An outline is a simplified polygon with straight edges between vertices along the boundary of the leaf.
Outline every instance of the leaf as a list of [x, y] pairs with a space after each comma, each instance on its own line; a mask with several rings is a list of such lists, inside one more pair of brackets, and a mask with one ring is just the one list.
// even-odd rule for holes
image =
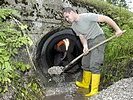
[[5, 33], [0, 31], [0, 36], [4, 36], [5, 34]]
[[9, 56], [5, 56], [1, 58], [5, 59], [4, 60], [4, 61], [8, 61], [9, 60]]
[[[8, 86], [6, 85], [3, 91], [4, 93], [8, 91]], [[6, 78], [5, 80], [7, 80]]]
[[21, 65], [21, 71], [25, 72], [24, 71], [26, 70], [26, 66], [25, 65]]
[[26, 65], [26, 69], [28, 70], [32, 67], [30, 65]]
[[5, 46], [7, 44], [4, 43], [0, 43], [0, 46]]
[[37, 84], [35, 83], [33, 83], [32, 88], [33, 90], [37, 90]]
[[0, 53], [1, 53], [6, 49], [1, 48], [0, 49]]
[[18, 51], [15, 47], [12, 52], [15, 54], [19, 53], [18, 52]]
[[3, 15], [0, 16], [0, 17], [4, 19], [5, 19], [7, 18]]
[[4, 63], [4, 60], [1, 56], [0, 58], [0, 62], [3, 63]]
[[10, 78], [6, 77], [5, 76], [4, 81], [7, 82], [11, 83], [11, 82]]
[[31, 81], [28, 85], [28, 87], [31, 87]]
[[4, 64], [5, 68], [5, 71], [10, 72], [12, 70], [11, 66], [9, 62], [5, 62]]
[[2, 88], [1, 86], [0, 88], [0, 93], [1, 93], [3, 89]]

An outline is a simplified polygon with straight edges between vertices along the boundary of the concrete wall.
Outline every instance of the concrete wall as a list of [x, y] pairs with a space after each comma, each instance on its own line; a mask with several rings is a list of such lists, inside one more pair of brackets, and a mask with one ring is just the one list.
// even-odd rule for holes
[[[33, 54], [36, 49], [36, 45], [44, 35], [48, 33], [50, 31], [60, 27], [64, 24], [64, 21], [62, 17], [62, 13], [61, 11], [62, 7], [73, 6], [76, 11], [78, 8], [79, 13], [82, 12], [87, 12], [87, 9], [79, 6], [74, 6], [67, 0], [4, 0], [0, 2], [1, 3], [0, 6], [3, 7], [15, 9], [19, 11], [21, 16], [20, 15], [20, 20], [23, 24], [27, 24], [28, 26], [28, 32], [30, 36], [33, 41], [33, 46], [32, 46], [30, 51], [33, 56], [35, 54]], [[27, 56], [22, 54], [23, 57], [20, 57], [21, 60], [23, 58], [25, 61], [25, 56]], [[26, 61], [27, 63], [27, 58]]]
[[28, 24], [29, 28], [28, 27], [29, 31], [29, 34], [32, 34], [35, 40], [39, 36], [35, 35], [38, 34], [40, 36], [41, 34], [45, 34], [51, 30], [52, 29], [56, 27], [58, 27], [62, 24], [60, 24], [62, 19], [61, 20], [60, 13], [60, 8], [62, 4], [62, 1], [60, 0], [4, 0], [4, 1], [3, 5], [0, 5], [8, 8], [12, 8], [15, 9], [19, 11], [21, 15], [21, 22], [26, 23], [24, 24]]
[[[63, 7], [70, 6], [74, 6], [67, 0], [5, 0], [1, 1], [1, 6], [8, 8], [12, 8], [15, 9], [19, 11], [21, 15], [21, 22], [27, 24], [29, 26], [28, 31], [29, 34], [33, 34], [31, 36], [34, 42], [36, 43], [39, 38], [43, 35], [44, 35], [49, 32], [49, 31], [62, 26], [63, 18], [62, 20], [61, 9]], [[74, 7], [75, 9], [79, 8], [81, 8], [77, 10], [80, 12], [87, 12], [86, 8], [78, 7]]]

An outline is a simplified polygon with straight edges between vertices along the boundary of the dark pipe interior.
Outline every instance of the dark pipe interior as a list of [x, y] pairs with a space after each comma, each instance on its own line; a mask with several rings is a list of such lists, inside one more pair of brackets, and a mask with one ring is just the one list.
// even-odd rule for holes
[[[37, 47], [36, 56], [35, 63], [36, 61], [36, 67], [42, 71], [43, 73], [47, 73], [48, 68], [49, 68], [55, 65], [54, 62], [55, 59], [58, 59], [58, 56], [57, 56], [59, 52], [54, 48], [57, 43], [62, 40], [66, 38], [70, 40], [70, 43], [71, 45], [68, 50], [68, 54], [69, 54], [68, 58], [64, 59], [64, 62], [61, 64], [64, 66], [66, 65], [76, 57], [82, 53], [82, 46], [80, 42], [78, 37], [75, 34], [72, 29], [65, 29], [61, 30], [58, 30], [47, 33], [40, 41]], [[67, 70], [66, 73], [73, 73], [77, 72], [80, 68], [81, 63], [81, 59], [80, 59], [71, 66], [73, 68]]]

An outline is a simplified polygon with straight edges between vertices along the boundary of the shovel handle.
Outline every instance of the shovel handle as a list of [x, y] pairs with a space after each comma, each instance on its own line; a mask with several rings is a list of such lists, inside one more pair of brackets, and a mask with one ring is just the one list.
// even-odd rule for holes
[[[92, 50], [105, 43], [111, 40], [116, 37], [118, 36], [116, 35], [114, 35], [109, 38], [101, 42], [94, 46], [89, 49], [88, 48], [88, 53], [87, 54]], [[70, 62], [68, 65], [66, 65], [64, 69], [68, 68], [68, 67], [79, 59], [84, 56], [84, 53], [81, 54]], [[123, 30], [123, 34], [125, 31], [127, 30]]]

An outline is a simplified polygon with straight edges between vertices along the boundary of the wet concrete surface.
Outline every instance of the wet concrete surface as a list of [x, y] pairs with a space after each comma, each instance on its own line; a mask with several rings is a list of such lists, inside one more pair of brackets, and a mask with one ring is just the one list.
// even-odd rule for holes
[[[57, 76], [57, 75], [54, 77], [52, 77], [52, 80], [56, 81], [54, 82], [51, 81], [52, 85], [51, 86], [49, 81], [47, 86], [44, 87], [46, 87], [45, 96], [45, 100], [89, 100], [88, 97], [83, 96], [90, 91], [88, 89], [78, 88], [75, 84], [75, 80], [74, 81], [69, 81], [71, 80], [69, 79], [73, 77], [68, 77], [69, 82], [68, 80], [67, 82], [66, 79], [64, 76]], [[76, 79], [75, 77], [79, 75], [74, 76], [75, 79]]]
[[88, 98], [81, 95], [73, 95], [75, 94], [71, 95], [67, 94], [61, 94], [63, 95], [50, 96], [45, 98], [45, 100], [90, 100]]
[[74, 83], [67, 83], [63, 84], [65, 83], [61, 83], [59, 84], [55, 87], [47, 88], [46, 92], [46, 96], [45, 100], [89, 100], [88, 97], [83, 96], [90, 91], [88, 89], [78, 88], [76, 87]]

